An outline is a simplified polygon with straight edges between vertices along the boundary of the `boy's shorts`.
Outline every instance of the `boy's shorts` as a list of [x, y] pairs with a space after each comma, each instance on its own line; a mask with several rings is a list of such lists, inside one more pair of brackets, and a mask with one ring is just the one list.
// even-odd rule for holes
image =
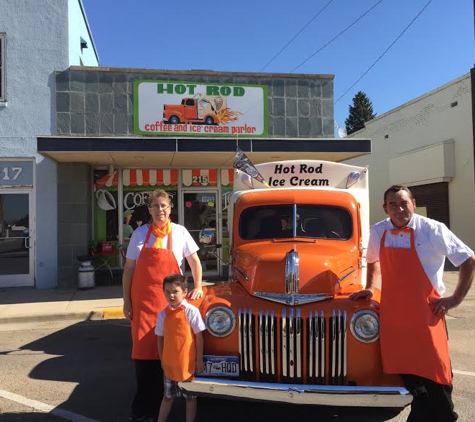
[[173, 399], [175, 398], [182, 397], [186, 399], [195, 399], [198, 397], [196, 396], [185, 393], [178, 385], [178, 382], [172, 380], [168, 378], [165, 374], [165, 372], [163, 372], [164, 384], [164, 396], [169, 399]]

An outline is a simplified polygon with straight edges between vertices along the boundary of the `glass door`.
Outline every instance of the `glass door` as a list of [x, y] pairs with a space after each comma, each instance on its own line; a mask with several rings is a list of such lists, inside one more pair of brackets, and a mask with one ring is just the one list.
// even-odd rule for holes
[[33, 228], [30, 223], [31, 198], [30, 193], [22, 191], [16, 192], [10, 191], [7, 193], [0, 192], [0, 287], [9, 287], [30, 286], [34, 286], [34, 259], [32, 235]]
[[[216, 247], [218, 231], [217, 222], [217, 211], [218, 189], [214, 190], [187, 190], [182, 192], [183, 224], [200, 248], [198, 255], [201, 261], [204, 275], [217, 275], [219, 271], [218, 261], [216, 251]], [[187, 262], [185, 262], [185, 271], [189, 273], [190, 269]]]

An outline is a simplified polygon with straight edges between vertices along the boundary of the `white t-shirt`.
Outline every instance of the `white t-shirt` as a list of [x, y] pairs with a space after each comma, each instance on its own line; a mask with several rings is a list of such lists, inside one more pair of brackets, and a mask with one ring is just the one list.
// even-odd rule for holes
[[[433, 286], [439, 293], [442, 296], [446, 289], [443, 280], [444, 262], [446, 256], [456, 268], [464, 262], [475, 253], [452, 233], [443, 223], [415, 214], [407, 226], [414, 230], [415, 249], [425, 272]], [[381, 239], [385, 230], [389, 230], [386, 235], [385, 242], [385, 247], [400, 248], [410, 248], [410, 232], [400, 232], [396, 234], [391, 233], [390, 229], [395, 229], [389, 218], [372, 225], [366, 258], [368, 263], [373, 263], [379, 260], [380, 247]]]
[[[185, 307], [185, 314], [194, 334], [196, 334], [205, 330], [206, 330], [206, 326], [202, 318], [198, 308], [190, 304], [184, 299], [180, 305]], [[155, 334], [159, 336], [164, 336], [164, 322], [166, 315], [166, 307], [158, 315], [155, 330]]]
[[[171, 222], [172, 238], [172, 249], [178, 264], [181, 267], [183, 259], [191, 255], [200, 249], [186, 228], [180, 225]], [[137, 260], [142, 249], [149, 229], [149, 224], [141, 226], [134, 231], [127, 248], [126, 258], [137, 261]], [[151, 232], [148, 244], [148, 247], [152, 248], [156, 238]], [[165, 250], [168, 246], [168, 235], [162, 239], [162, 246]]]

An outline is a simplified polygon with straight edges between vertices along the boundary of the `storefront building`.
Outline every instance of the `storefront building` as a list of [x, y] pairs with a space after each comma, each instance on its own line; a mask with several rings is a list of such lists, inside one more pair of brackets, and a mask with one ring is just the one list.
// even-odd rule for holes
[[78, 257], [93, 252], [97, 255], [96, 263], [113, 283], [120, 283], [120, 270], [128, 241], [134, 230], [148, 221], [147, 199], [150, 192], [156, 189], [165, 189], [173, 198], [172, 220], [186, 227], [200, 246], [199, 255], [203, 266], [205, 279], [224, 279], [227, 274], [229, 240], [227, 222], [228, 203], [234, 180], [233, 161], [237, 145], [256, 163], [276, 160], [317, 159], [340, 161], [372, 152], [369, 139], [333, 139], [333, 75], [264, 74], [202, 71], [174, 71], [72, 67], [56, 75], [56, 106], [57, 136], [38, 136], [37, 143], [38, 152], [56, 162], [58, 167], [58, 279], [61, 286], [74, 286], [77, 279]]
[[81, 0], [23, 0], [1, 2], [0, 11], [0, 287], [26, 287], [51, 288], [57, 286], [57, 198], [56, 194], [57, 170], [55, 162], [39, 154], [37, 150], [37, 134], [56, 134], [56, 112], [54, 104], [56, 71], [74, 65], [98, 66], [98, 57]]

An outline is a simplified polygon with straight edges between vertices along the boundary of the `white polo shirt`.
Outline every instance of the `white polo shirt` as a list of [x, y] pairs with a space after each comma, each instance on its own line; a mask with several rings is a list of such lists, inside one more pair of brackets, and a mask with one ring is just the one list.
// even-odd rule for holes
[[[172, 238], [172, 249], [178, 264], [181, 267], [183, 259], [191, 255], [200, 249], [186, 228], [180, 225], [171, 222]], [[138, 227], [133, 233], [127, 248], [126, 258], [137, 261], [137, 260], [142, 249], [149, 229], [149, 224]], [[148, 247], [153, 247], [156, 237], [151, 233], [148, 244]], [[162, 246], [165, 250], [168, 246], [168, 236], [165, 236], [162, 240]]]
[[[444, 223], [415, 214], [407, 226], [414, 229], [415, 248], [424, 270], [433, 286], [439, 293], [442, 296], [446, 289], [443, 280], [444, 262], [446, 256], [454, 266], [458, 267], [475, 253], [448, 229]], [[379, 261], [380, 244], [384, 231], [388, 230], [385, 240], [385, 247], [402, 248], [410, 248], [410, 232], [400, 232], [394, 235], [390, 230], [395, 229], [389, 218], [373, 225], [371, 229], [366, 257], [367, 263], [373, 263]]]

